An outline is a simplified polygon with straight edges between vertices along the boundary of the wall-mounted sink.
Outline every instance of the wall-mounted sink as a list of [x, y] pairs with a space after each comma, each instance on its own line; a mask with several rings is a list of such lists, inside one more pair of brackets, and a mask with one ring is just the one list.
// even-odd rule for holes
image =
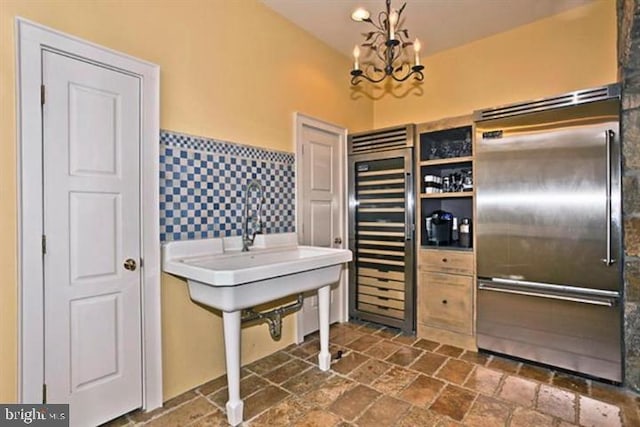
[[[223, 311], [235, 311], [251, 307], [290, 295], [317, 289], [320, 285], [336, 282], [343, 263], [351, 260], [351, 254], [348, 250], [303, 246], [297, 246], [288, 235], [284, 241], [280, 235], [272, 244], [267, 234], [263, 239], [263, 244], [257, 243], [250, 252], [241, 252], [235, 247], [225, 249], [224, 239], [210, 239], [203, 241], [170, 242], [164, 245], [163, 267], [164, 271], [187, 279], [192, 300]], [[295, 234], [291, 233], [291, 237], [295, 239]], [[191, 245], [193, 252], [188, 252]]]
[[292, 295], [318, 289], [320, 337], [321, 350], [319, 356], [319, 366], [321, 370], [328, 370], [330, 365], [330, 355], [328, 348], [330, 285], [338, 281], [344, 264], [352, 259], [350, 250], [303, 246], [298, 246], [296, 233], [258, 235], [250, 252], [241, 252], [242, 243], [240, 238], [225, 238], [172, 242], [163, 244], [163, 271], [187, 279], [191, 298], [195, 301], [222, 311], [223, 316], [229, 399], [226, 405], [228, 422], [235, 426], [242, 422], [243, 403], [239, 394], [241, 310]]

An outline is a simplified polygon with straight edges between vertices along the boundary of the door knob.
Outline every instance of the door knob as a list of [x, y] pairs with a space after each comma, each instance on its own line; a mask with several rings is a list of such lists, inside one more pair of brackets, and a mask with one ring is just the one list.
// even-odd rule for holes
[[135, 271], [137, 267], [137, 264], [135, 260], [130, 258], [124, 261], [124, 268], [127, 270], [131, 271]]
[[342, 244], [342, 240], [341, 237], [338, 237], [334, 238], [334, 244]]

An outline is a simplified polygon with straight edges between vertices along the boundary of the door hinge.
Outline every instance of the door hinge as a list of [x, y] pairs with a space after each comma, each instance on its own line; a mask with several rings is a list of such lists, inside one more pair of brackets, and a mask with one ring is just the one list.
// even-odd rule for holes
[[44, 384], [42, 386], [42, 403], [45, 404], [47, 403], [47, 386], [48, 385]]
[[42, 253], [43, 255], [46, 254], [47, 250], [47, 246], [46, 235], [42, 235], [42, 243], [41, 241], [42, 247]]
[[45, 85], [41, 85], [41, 105], [44, 105], [45, 103]]

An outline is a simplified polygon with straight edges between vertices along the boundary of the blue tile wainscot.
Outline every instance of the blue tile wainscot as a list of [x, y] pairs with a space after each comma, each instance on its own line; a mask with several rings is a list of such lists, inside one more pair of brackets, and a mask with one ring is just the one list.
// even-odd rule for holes
[[[293, 153], [274, 151], [206, 138], [186, 135], [169, 131], [161, 131], [160, 138], [160, 241], [165, 241], [234, 236], [241, 235], [244, 192], [248, 183], [255, 178], [265, 187], [265, 201], [262, 212], [265, 233], [295, 232], [295, 158]], [[255, 206], [255, 196], [251, 206]]]

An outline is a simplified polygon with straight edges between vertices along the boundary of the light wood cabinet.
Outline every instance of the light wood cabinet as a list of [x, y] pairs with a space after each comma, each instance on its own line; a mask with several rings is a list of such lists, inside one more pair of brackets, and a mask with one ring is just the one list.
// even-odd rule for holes
[[424, 284], [424, 292], [419, 293], [419, 311], [421, 315], [421, 323], [455, 332], [472, 335], [473, 331], [473, 303], [472, 299], [473, 293], [473, 278], [469, 276], [459, 276], [447, 274], [428, 272], [420, 272], [420, 282]]
[[418, 279], [417, 336], [471, 350], [477, 350], [475, 336], [474, 314], [475, 306], [475, 291], [474, 256], [473, 252], [464, 252], [452, 250], [443, 250], [421, 249], [419, 253], [418, 268]]
[[458, 133], [464, 134], [473, 128], [470, 115], [418, 125], [419, 135], [430, 144], [418, 144], [417, 167], [416, 199], [420, 200], [417, 217], [419, 233], [419, 246], [417, 260], [418, 279], [417, 284], [417, 336], [471, 350], [477, 350], [475, 335], [475, 254], [473, 248], [461, 248], [455, 242], [449, 245], [435, 246], [428, 239], [424, 224], [426, 215], [435, 209], [441, 209], [451, 212], [458, 217], [468, 217], [474, 220], [474, 191], [449, 193], [425, 193], [423, 179], [426, 174], [449, 173], [447, 168], [459, 166], [472, 169], [475, 150], [465, 157], [444, 158], [435, 160], [420, 151], [428, 147], [433, 151], [434, 144], [431, 136], [423, 138], [422, 133], [446, 132], [451, 129], [454, 136]]

